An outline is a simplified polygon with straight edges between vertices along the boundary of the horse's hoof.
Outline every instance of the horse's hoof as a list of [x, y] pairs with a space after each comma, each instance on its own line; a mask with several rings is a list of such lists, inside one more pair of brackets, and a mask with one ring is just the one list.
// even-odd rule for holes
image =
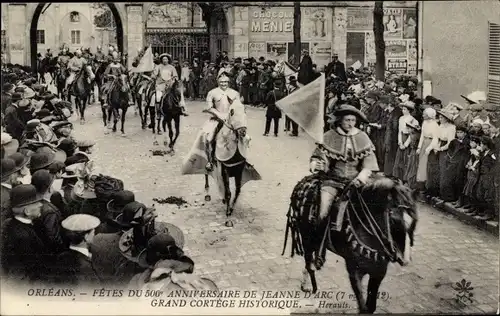
[[126, 137], [127, 136], [126, 133], [122, 132], [121, 135], [122, 137]]
[[112, 129], [112, 131], [114, 134], [117, 130], [116, 129]]
[[312, 291], [312, 287], [310, 287], [307, 285], [302, 283], [300, 289], [301, 287], [301, 291], [308, 293], [311, 293]]
[[211, 201], [211, 196], [209, 195], [205, 195], [205, 201], [207, 202]]
[[104, 134], [109, 134], [110, 133], [109, 129], [105, 128], [104, 130]]
[[111, 129], [110, 130], [114, 128], [111, 126], [107, 126], [107, 129]]
[[232, 220], [226, 220], [225, 225], [227, 227], [234, 227], [234, 224]]
[[157, 132], [158, 135], [161, 135], [164, 134], [160, 131]]

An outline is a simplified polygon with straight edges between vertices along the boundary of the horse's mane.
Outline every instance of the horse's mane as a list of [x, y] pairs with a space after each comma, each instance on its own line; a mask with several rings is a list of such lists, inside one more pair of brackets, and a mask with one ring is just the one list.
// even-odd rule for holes
[[405, 207], [412, 208], [416, 202], [413, 196], [413, 190], [407, 186], [400, 180], [396, 178], [390, 177], [381, 174], [377, 174], [372, 177], [372, 179], [363, 189], [363, 191], [384, 192], [384, 191], [390, 193], [392, 198], [396, 200], [398, 205], [407, 206]]

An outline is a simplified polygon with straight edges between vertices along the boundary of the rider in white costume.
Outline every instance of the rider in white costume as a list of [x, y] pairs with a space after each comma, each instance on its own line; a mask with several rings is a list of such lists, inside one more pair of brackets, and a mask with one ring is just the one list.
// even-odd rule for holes
[[[207, 106], [206, 110], [210, 110], [221, 118], [227, 117], [231, 103], [235, 100], [239, 98], [239, 93], [229, 87], [229, 78], [226, 73], [222, 73], [218, 78], [219, 87], [213, 89], [208, 93], [206, 101], [207, 101]], [[221, 123], [212, 117], [204, 126], [205, 140], [206, 148], [205, 146], [208, 162], [205, 168], [210, 172], [213, 168], [213, 148], [212, 143], [221, 125]]]
[[86, 59], [82, 57], [82, 53], [80, 49], [79, 49], [77, 50], [76, 51], [75, 56], [69, 60], [68, 65], [69, 75], [67, 79], [66, 78], [65, 92], [66, 90], [66, 93], [68, 88], [75, 79], [77, 74], [80, 72], [87, 63]]

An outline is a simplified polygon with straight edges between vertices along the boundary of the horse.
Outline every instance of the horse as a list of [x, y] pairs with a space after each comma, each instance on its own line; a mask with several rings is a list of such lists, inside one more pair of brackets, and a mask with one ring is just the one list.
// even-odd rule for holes
[[59, 67], [61, 66], [57, 66], [55, 70], [54, 76], [55, 84], [57, 91], [57, 97], [63, 100], [66, 100], [66, 96], [64, 92], [64, 89], [67, 76], [67, 70], [64, 68]]
[[[248, 146], [248, 138], [246, 137], [247, 127], [247, 118], [244, 105], [238, 100], [234, 100], [231, 104], [226, 120], [210, 110], [202, 111], [212, 115], [220, 124], [215, 138], [212, 143], [214, 162], [214, 172], [217, 179], [222, 180], [224, 188], [224, 197], [222, 201], [226, 206], [226, 218], [227, 216], [226, 226], [231, 227], [233, 222], [228, 218], [232, 215], [236, 203], [241, 192], [243, 173], [247, 163], [246, 156], [246, 150]], [[206, 171], [205, 176], [205, 189], [206, 193], [205, 200], [210, 202], [208, 173]], [[235, 188], [234, 199], [231, 204], [231, 193], [229, 180], [232, 176], [235, 180]]]
[[[346, 208], [342, 228], [338, 231], [331, 230], [329, 225], [325, 233], [313, 234], [316, 229], [315, 216], [319, 211], [321, 181], [325, 177], [325, 173], [307, 175], [295, 187], [291, 196], [291, 201], [287, 216], [288, 218], [282, 255], [284, 254], [289, 233], [292, 240], [292, 246], [291, 257], [295, 254], [304, 255], [305, 265], [301, 287], [302, 291], [316, 293], [317, 289], [315, 270], [319, 270], [322, 266], [312, 265], [314, 253], [318, 251], [318, 246], [323, 242], [328, 250], [344, 258], [351, 285], [357, 300], [359, 313], [375, 313], [379, 288], [386, 274], [389, 262], [397, 262], [402, 265], [407, 265], [400, 255], [405, 254], [407, 237], [412, 248], [414, 240], [414, 233], [418, 219], [416, 204], [416, 193], [403, 184], [400, 180], [377, 175], [372, 177], [371, 181], [362, 188], [356, 188], [351, 185], [347, 186], [343, 194]], [[362, 296], [362, 279], [367, 273], [369, 277], [367, 300]], [[411, 224], [407, 227], [404, 217], [405, 213], [411, 217]], [[330, 222], [337, 220], [331, 213]], [[308, 275], [313, 289], [308, 284]]]
[[76, 76], [74, 82], [73, 81], [68, 89], [68, 98], [71, 102], [71, 95], [75, 96], [75, 103], [78, 115], [80, 119], [80, 124], [84, 125], [85, 121], [85, 113], [86, 105], [92, 89], [92, 83], [90, 79], [92, 73], [89, 65], [82, 68]]
[[[165, 133], [168, 125], [169, 140], [170, 138], [169, 147], [169, 152], [174, 154], [174, 146], [180, 133], [180, 118], [182, 114], [181, 105], [184, 104], [184, 86], [181, 80], [176, 79], [171, 86], [162, 97], [160, 102], [157, 106], [156, 112], [157, 114], [157, 122], [158, 130], [160, 130], [160, 120], [162, 119], [161, 127]], [[174, 122], [175, 130], [175, 138], [172, 127], [172, 121]]]
[[[126, 136], [124, 129], [125, 120], [127, 111], [129, 106], [129, 88], [126, 75], [121, 75], [120, 77], [116, 77], [109, 75], [114, 78], [109, 91], [107, 95], [107, 101], [108, 107], [106, 108], [102, 102], [101, 108], [103, 116], [104, 127], [106, 128], [111, 119], [111, 116], [113, 116], [114, 122], [112, 129], [113, 132], [116, 132], [117, 128], [116, 127], [119, 116], [121, 119], [121, 130], [122, 136]], [[122, 111], [121, 116], [120, 116], [119, 112], [120, 108]]]
[[101, 101], [101, 105], [102, 104], [101, 95], [102, 88], [104, 80], [104, 73], [106, 69], [108, 64], [104, 62], [103, 63], [95, 62], [93, 64], [95, 71], [95, 77], [94, 82], [97, 87], [98, 92], [98, 96], [94, 99]]
[[[297, 76], [298, 72], [298, 70], [296, 69], [289, 63], [287, 61], [281, 60], [282, 61], [278, 61], [273, 69], [273, 72], [275, 72], [277, 76], [284, 76], [286, 80], [286, 83], [289, 83], [289, 77], [293, 76]], [[300, 83], [299, 86], [301, 86]]]
[[147, 98], [144, 96], [147, 95], [147, 88], [152, 82], [151, 78], [143, 74], [138, 74], [133, 83], [131, 81], [131, 88], [132, 92], [131, 93], [133, 101], [137, 108], [141, 121], [141, 125], [142, 129], [146, 129], [146, 121], [147, 109], [145, 105]]

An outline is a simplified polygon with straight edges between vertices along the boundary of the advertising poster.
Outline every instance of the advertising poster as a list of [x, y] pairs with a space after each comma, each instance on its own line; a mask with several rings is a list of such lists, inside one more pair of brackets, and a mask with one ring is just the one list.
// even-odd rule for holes
[[384, 33], [384, 38], [402, 38], [403, 25], [402, 20], [402, 15], [403, 9], [399, 8], [385, 8], [384, 11], [384, 15], [383, 20], [385, 32]]
[[405, 40], [386, 40], [385, 43], [386, 45], [385, 54], [387, 58], [406, 58], [407, 56], [407, 41]]
[[411, 62], [416, 62], [417, 60], [418, 55], [417, 46], [416, 40], [409, 40], [407, 41], [408, 45], [408, 61]]
[[370, 8], [347, 8], [347, 31], [364, 31], [373, 29], [373, 10]]
[[[288, 53], [288, 62], [295, 64], [294, 59], [294, 42], [289, 42], [287, 43]], [[301, 51], [308, 50], [306, 51], [310, 51], [308, 42], [301, 42]]]
[[415, 39], [416, 37], [417, 23], [417, 14], [416, 9], [404, 9], [403, 12], [403, 38], [406, 39]]
[[265, 42], [251, 42], [248, 44], [249, 50], [249, 57], [253, 57], [257, 59], [262, 56], [266, 56], [267, 54], [267, 47]]
[[408, 63], [406, 59], [387, 59], [386, 66], [386, 70], [395, 73], [402, 74], [407, 73]]
[[407, 67], [407, 71], [409, 75], [416, 76], [417, 74], [417, 63], [409, 63]]
[[354, 64], [358, 59], [364, 66], [365, 62], [365, 33], [355, 32], [348, 32], [347, 35], [346, 59], [345, 65], [350, 65]]
[[318, 68], [319, 69], [327, 65], [331, 61], [332, 51], [331, 42], [312, 42], [311, 45], [311, 57], [314, 63], [316, 63]]
[[267, 58], [273, 60], [286, 60], [287, 58], [287, 43], [283, 43], [267, 42]]
[[307, 41], [313, 40], [318, 41], [324, 41], [331, 40], [332, 34], [332, 21], [333, 13], [331, 8], [306, 7], [302, 9], [303, 15], [302, 14], [301, 36], [303, 36], [303, 39]]
[[375, 63], [376, 57], [376, 53], [374, 37], [373, 32], [366, 32], [365, 35], [365, 61], [364, 65], [368, 67], [369, 64], [374, 63]]

